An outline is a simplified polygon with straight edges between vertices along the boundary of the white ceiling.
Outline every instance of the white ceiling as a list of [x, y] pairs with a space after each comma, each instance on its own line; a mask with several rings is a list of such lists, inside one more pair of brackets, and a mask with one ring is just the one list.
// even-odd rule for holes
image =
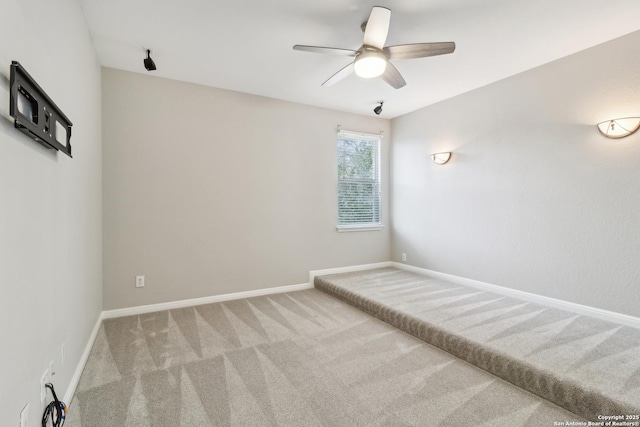
[[[392, 118], [532, 68], [640, 29], [640, 0], [383, 0], [375, 2], [357, 0], [80, 0], [102, 66], [147, 74], [142, 64], [146, 48], [150, 48], [158, 69], [152, 75], [306, 104], [369, 115], [378, 101], [386, 101], [381, 117]], [[361, 25], [375, 5], [391, 8], [391, 24], [386, 45], [425, 42], [456, 41], [457, 48], [454, 54], [395, 62], [408, 84], [396, 91], [379, 79], [363, 79], [353, 75], [329, 88], [320, 84], [352, 59], [291, 50], [294, 44], [301, 44], [358, 49], [362, 43]]]

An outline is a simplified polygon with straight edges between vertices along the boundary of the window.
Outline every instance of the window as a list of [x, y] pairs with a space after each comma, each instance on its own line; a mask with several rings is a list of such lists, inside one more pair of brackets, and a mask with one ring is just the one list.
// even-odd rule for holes
[[338, 231], [353, 231], [377, 229], [382, 229], [381, 216], [380, 150], [381, 136], [340, 130], [337, 139], [338, 185]]

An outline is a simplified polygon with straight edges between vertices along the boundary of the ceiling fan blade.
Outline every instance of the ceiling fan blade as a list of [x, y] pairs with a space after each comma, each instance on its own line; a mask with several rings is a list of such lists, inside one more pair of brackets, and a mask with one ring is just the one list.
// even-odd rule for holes
[[402, 76], [396, 68], [392, 64], [388, 62], [386, 66], [385, 72], [381, 76], [384, 81], [396, 89], [403, 88], [406, 84], [406, 82]]
[[295, 50], [334, 55], [343, 56], [353, 57], [356, 55], [356, 51], [352, 50], [336, 48], [326, 47], [313, 46], [299, 45], [294, 45], [293, 48]]
[[367, 21], [364, 33], [364, 45], [372, 46], [377, 48], [382, 49], [386, 40], [389, 28], [391, 12], [389, 9], [377, 6], [372, 8], [371, 13]]
[[383, 51], [389, 60], [393, 60], [419, 58], [447, 54], [454, 52], [456, 46], [454, 42], [441, 42], [437, 43], [421, 43], [400, 45], [385, 47]]
[[343, 68], [328, 79], [321, 85], [328, 87], [333, 85], [340, 81], [351, 74], [354, 70], [354, 66], [353, 62]]

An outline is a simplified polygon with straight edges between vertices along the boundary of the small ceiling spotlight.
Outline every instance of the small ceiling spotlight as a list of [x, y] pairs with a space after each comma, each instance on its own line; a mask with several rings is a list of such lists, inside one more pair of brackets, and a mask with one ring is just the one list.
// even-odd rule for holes
[[435, 153], [431, 155], [431, 157], [434, 163], [439, 165], [443, 165], [447, 163], [450, 159], [451, 157], [451, 152], [441, 152], [439, 153]]
[[383, 102], [381, 100], [380, 105], [379, 105], [373, 109], [375, 110], [373, 110], [376, 115], [380, 115], [382, 111]]
[[147, 71], [154, 71], [156, 70], [156, 66], [154, 61], [151, 59], [150, 55], [150, 51], [151, 50], [147, 49], [147, 58], [144, 59], [144, 65]]

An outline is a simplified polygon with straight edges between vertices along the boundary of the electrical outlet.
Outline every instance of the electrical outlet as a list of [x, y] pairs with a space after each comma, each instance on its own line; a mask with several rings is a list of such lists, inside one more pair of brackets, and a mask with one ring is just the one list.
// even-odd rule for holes
[[29, 404], [27, 403], [20, 413], [20, 427], [28, 427], [29, 421], [28, 422], [29, 408]]
[[40, 393], [41, 403], [44, 403], [46, 398], [46, 391], [47, 389], [45, 385], [48, 381], [47, 381], [49, 377], [49, 371], [47, 368], [41, 378], [40, 385]]
[[405, 262], [407, 261], [407, 257], [406, 253], [402, 253], [401, 258], [402, 261]]
[[145, 277], [143, 276], [136, 276], [136, 282], [135, 286], [138, 287], [144, 287], [145, 285]]
[[53, 375], [55, 375], [53, 368], [54, 361], [52, 359], [49, 364], [49, 373], [48, 382], [51, 383], [53, 382]]

